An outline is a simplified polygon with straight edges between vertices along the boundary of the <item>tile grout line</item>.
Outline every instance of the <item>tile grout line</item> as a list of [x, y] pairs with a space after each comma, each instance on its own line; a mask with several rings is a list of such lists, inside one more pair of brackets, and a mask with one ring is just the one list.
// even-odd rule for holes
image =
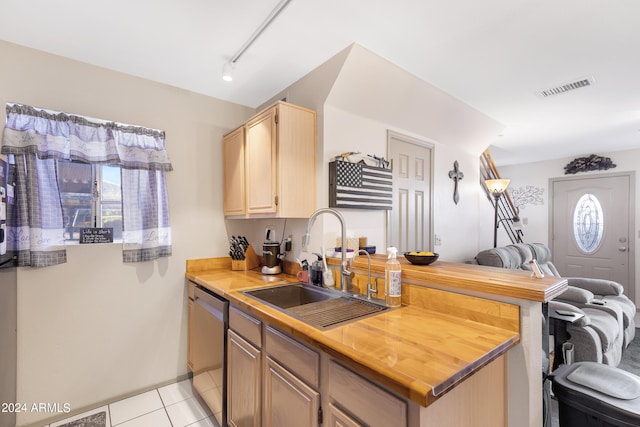
[[167, 405], [166, 405], [162, 396], [162, 393], [159, 392], [159, 389], [155, 389], [157, 390], [160, 397], [160, 399], [162, 403], [164, 411], [171, 426], [174, 427], [171, 418], [168, 413], [167, 409]]

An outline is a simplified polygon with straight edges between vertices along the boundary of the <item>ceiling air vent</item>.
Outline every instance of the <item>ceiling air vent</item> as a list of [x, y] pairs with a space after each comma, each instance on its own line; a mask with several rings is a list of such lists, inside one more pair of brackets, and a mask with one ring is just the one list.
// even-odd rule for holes
[[552, 88], [540, 91], [539, 94], [543, 97], [547, 97], [564, 93], [573, 90], [592, 85], [594, 82], [594, 78], [590, 77], [568, 83]]

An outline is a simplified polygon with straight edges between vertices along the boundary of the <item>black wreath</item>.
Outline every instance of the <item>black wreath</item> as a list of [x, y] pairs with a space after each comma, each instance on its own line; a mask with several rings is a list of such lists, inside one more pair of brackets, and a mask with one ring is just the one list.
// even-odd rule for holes
[[565, 174], [575, 174], [578, 172], [582, 172], [598, 170], [606, 170], [617, 167], [616, 166], [609, 157], [604, 157], [593, 154], [588, 157], [580, 157], [575, 159], [564, 167]]

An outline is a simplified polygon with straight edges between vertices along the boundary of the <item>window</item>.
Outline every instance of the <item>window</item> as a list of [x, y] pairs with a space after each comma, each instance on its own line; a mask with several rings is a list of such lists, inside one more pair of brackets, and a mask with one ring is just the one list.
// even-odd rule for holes
[[111, 165], [94, 165], [83, 163], [64, 161], [58, 161], [58, 181], [63, 212], [64, 236], [66, 242], [78, 242], [81, 228], [94, 227], [113, 228], [114, 241], [122, 239], [122, 204], [120, 167]]
[[0, 152], [8, 156], [15, 203], [7, 208], [7, 251], [13, 258], [12, 266], [44, 267], [67, 262], [65, 243], [79, 239], [82, 227], [113, 227], [114, 238], [122, 241], [123, 262], [136, 262], [152, 260], [171, 255], [171, 234], [165, 172], [173, 170], [166, 151], [164, 131], [96, 119], [19, 104], [6, 103], [7, 115]]
[[602, 208], [600, 203], [596, 196], [592, 194], [584, 194], [579, 200], [575, 208], [573, 218], [573, 225], [574, 237], [579, 249], [588, 254], [594, 253], [600, 245], [603, 235], [603, 228], [604, 221]]

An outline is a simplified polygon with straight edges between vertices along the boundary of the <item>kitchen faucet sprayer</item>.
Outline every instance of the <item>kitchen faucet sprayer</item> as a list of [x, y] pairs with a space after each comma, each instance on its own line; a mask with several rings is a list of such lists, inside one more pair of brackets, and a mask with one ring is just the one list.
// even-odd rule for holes
[[307, 225], [306, 233], [303, 237], [302, 241], [303, 251], [307, 250], [308, 245], [310, 238], [310, 231], [316, 219], [320, 214], [327, 213], [334, 215], [339, 220], [341, 227], [341, 246], [340, 289], [345, 293], [348, 289], [348, 280], [353, 276], [351, 272], [348, 268], [347, 258], [346, 237], [346, 226], [344, 218], [341, 213], [336, 210], [329, 208], [320, 208], [313, 213], [309, 218]]

